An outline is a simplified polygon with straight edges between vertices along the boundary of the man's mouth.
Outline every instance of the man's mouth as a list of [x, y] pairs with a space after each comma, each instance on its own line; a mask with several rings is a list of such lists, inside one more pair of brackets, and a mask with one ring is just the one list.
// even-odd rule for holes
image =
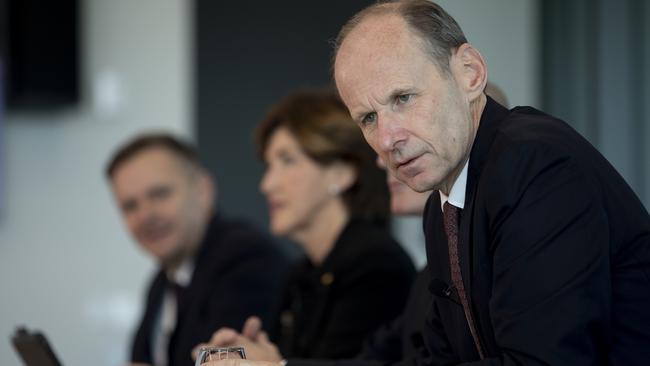
[[164, 238], [171, 233], [171, 225], [153, 225], [147, 227], [142, 230], [142, 235], [147, 241], [151, 242], [155, 242], [160, 240]]
[[398, 161], [397, 162], [396, 166], [396, 170], [404, 169], [408, 169], [410, 167], [414, 165], [421, 155], [416, 156]]

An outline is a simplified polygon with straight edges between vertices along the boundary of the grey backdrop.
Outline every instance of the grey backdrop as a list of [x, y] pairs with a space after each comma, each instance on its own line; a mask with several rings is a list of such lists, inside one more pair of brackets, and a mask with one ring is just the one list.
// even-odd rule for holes
[[594, 145], [616, 168], [635, 191], [647, 207], [650, 203], [650, 100], [650, 2], [643, 0], [546, 0], [542, 3], [543, 71], [543, 107], [545, 111], [565, 119]]
[[262, 224], [267, 223], [266, 203], [257, 190], [263, 167], [256, 157], [252, 137], [254, 127], [263, 116], [267, 108], [283, 96], [298, 88], [330, 85], [329, 62], [331, 50], [330, 43], [343, 23], [353, 14], [372, 1], [294, 1], [250, 2], [197, 0], [195, 8], [196, 50], [195, 67], [197, 140], [201, 157], [216, 177], [220, 191], [219, 206], [229, 215], [246, 216]]

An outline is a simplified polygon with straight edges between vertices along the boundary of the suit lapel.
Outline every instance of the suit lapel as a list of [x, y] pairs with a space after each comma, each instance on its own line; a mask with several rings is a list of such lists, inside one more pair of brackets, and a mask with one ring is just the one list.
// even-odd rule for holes
[[[193, 304], [204, 304], [204, 297], [209, 294], [205, 291], [212, 287], [207, 283], [213, 279], [213, 273], [218, 266], [222, 265], [219, 260], [215, 260], [214, 252], [220, 249], [221, 245], [221, 229], [222, 221], [218, 216], [214, 216], [208, 226], [205, 236], [202, 241], [200, 248], [195, 258], [195, 266], [190, 283], [183, 291], [178, 303], [178, 319], [184, 318], [190, 310], [197, 311], [202, 309], [191, 309]], [[201, 314], [193, 314], [192, 317], [198, 319]]]
[[[487, 103], [483, 112], [479, 126], [470, 155], [466, 187], [465, 204], [461, 214], [459, 240], [459, 253], [462, 278], [473, 315], [474, 321], [481, 342], [485, 348], [485, 340], [481, 332], [483, 328], [482, 323], [489, 320], [481, 318], [474, 305], [475, 296], [485, 292], [484, 286], [486, 282], [480, 275], [485, 275], [476, 267], [483, 258], [479, 258], [479, 253], [485, 252], [483, 246], [487, 245], [488, 238], [481, 237], [480, 234], [473, 236], [474, 224], [472, 219], [476, 216], [474, 212], [477, 204], [477, 195], [481, 173], [485, 162], [489, 155], [492, 144], [496, 137], [498, 124], [511, 112], [488, 97]], [[485, 297], [477, 301], [489, 301]]]
[[439, 191], [434, 190], [428, 200], [425, 209], [425, 214], [423, 218], [425, 235], [425, 239], [427, 259], [428, 263], [432, 264], [437, 263], [437, 265], [430, 265], [429, 269], [432, 279], [438, 279], [443, 280], [447, 285], [451, 283], [447, 238], [445, 232], [442, 217], [441, 205]]
[[476, 251], [475, 245], [480, 244], [472, 242], [472, 220], [474, 216], [474, 210], [480, 174], [484, 164], [488, 156], [497, 132], [497, 125], [509, 114], [509, 110], [497, 103], [488, 96], [485, 108], [482, 114], [477, 133], [470, 154], [466, 187], [465, 206], [462, 212], [461, 216], [459, 240], [459, 250], [461, 270], [463, 280], [469, 299], [471, 299], [471, 294], [472, 280], [475, 273], [473, 270], [473, 256]]

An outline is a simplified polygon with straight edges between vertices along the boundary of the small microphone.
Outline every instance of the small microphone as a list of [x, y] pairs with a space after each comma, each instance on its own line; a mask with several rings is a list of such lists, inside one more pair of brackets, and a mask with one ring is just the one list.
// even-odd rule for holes
[[431, 281], [429, 285], [429, 291], [438, 296], [445, 297], [450, 297], [452, 292], [453, 288], [452, 286], [439, 279], [436, 278]]
[[455, 291], [454, 287], [439, 279], [436, 278], [430, 281], [429, 287], [429, 291], [433, 294], [440, 297], [446, 298], [458, 304], [461, 304], [452, 296]]

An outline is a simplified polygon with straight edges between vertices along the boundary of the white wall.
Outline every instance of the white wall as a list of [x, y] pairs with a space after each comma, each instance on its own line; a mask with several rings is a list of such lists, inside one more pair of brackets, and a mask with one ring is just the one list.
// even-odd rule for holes
[[[538, 4], [538, 0], [436, 0], [440, 5], [454, 17], [464, 31], [468, 41], [480, 50], [487, 63], [489, 79], [503, 89], [507, 96], [511, 106], [522, 105], [530, 105], [540, 107], [541, 86], [539, 82], [541, 49]], [[422, 266], [425, 261], [421, 220], [415, 218], [397, 219], [395, 225], [399, 239], [414, 257], [417, 265]]]
[[45, 330], [63, 363], [69, 365], [117, 365], [125, 362], [132, 323], [139, 315], [143, 289], [153, 268], [153, 263], [135, 246], [122, 226], [103, 175], [103, 166], [115, 146], [137, 131], [152, 127], [170, 129], [184, 135], [192, 135], [190, 101], [191, 9], [187, 0], [81, 0], [83, 78], [85, 91], [81, 105], [71, 110], [54, 113], [7, 115], [5, 150], [6, 205], [0, 215], [0, 365], [21, 365], [7, 340], [17, 324], [23, 324]]
[[487, 62], [489, 79], [502, 88], [508, 96], [511, 106], [520, 105], [528, 105], [539, 106], [541, 93], [539, 78], [541, 63], [540, 20], [537, 0], [438, 0], [437, 2], [453, 16], [463, 29], [469, 42], [479, 49]]

